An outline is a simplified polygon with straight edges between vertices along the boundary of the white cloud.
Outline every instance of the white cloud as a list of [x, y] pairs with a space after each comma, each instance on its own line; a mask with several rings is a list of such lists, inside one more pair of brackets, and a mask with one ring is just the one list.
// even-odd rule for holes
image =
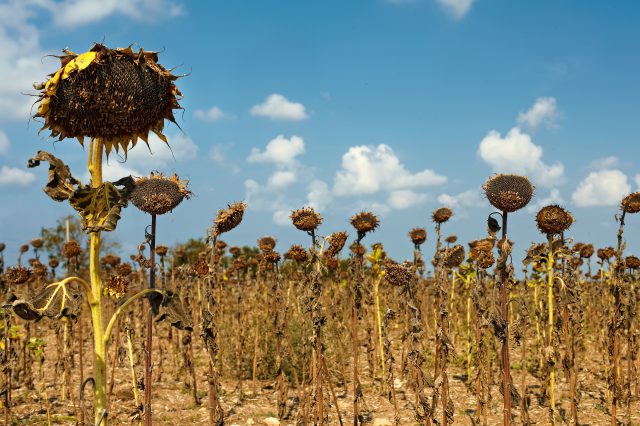
[[214, 106], [207, 110], [197, 109], [195, 112], [195, 117], [203, 121], [210, 122], [215, 122], [221, 120], [225, 118], [231, 118], [231, 115], [225, 112], [217, 106]]
[[519, 124], [528, 126], [529, 128], [534, 130], [543, 124], [548, 127], [552, 127], [556, 125], [556, 122], [559, 117], [559, 113], [557, 109], [557, 100], [553, 97], [538, 97], [534, 104], [528, 111], [519, 113], [517, 120]]
[[61, 27], [72, 27], [84, 25], [101, 20], [111, 15], [120, 15], [138, 20], [149, 21], [165, 17], [174, 17], [182, 14], [183, 9], [180, 3], [169, 0], [68, 0], [64, 1], [40, 1], [39, 3], [46, 7], [52, 13], [55, 24]]
[[282, 135], [278, 135], [277, 137], [270, 141], [263, 152], [256, 148], [253, 148], [247, 160], [249, 163], [273, 163], [279, 166], [293, 166], [296, 162], [296, 157], [304, 153], [305, 149], [304, 141], [301, 137], [292, 136], [289, 140]]
[[308, 192], [307, 197], [308, 205], [313, 208], [320, 211], [324, 210], [332, 201], [332, 195], [330, 190], [327, 184], [321, 180], [315, 179], [308, 186]]
[[250, 115], [270, 118], [273, 120], [288, 120], [297, 121], [306, 119], [308, 117], [305, 106], [300, 103], [290, 101], [282, 95], [273, 93], [267, 97], [264, 103], [253, 106], [250, 110]]
[[543, 149], [539, 146], [534, 144], [528, 134], [522, 132], [518, 127], [513, 127], [503, 139], [500, 133], [494, 130], [490, 131], [480, 143], [478, 150], [478, 154], [487, 164], [491, 166], [494, 172], [507, 173], [514, 173], [528, 175], [533, 178], [534, 184], [549, 187], [557, 184], [564, 179], [564, 167], [562, 163], [556, 163], [549, 166], [542, 161]]
[[572, 195], [572, 199], [575, 204], [580, 207], [607, 206], [611, 206], [618, 205], [624, 196], [631, 192], [631, 188], [628, 182], [627, 176], [619, 170], [615, 169], [611, 170], [604, 170], [592, 172], [580, 183], [575, 191]]
[[44, 56], [57, 53], [41, 46], [39, 29], [43, 24], [37, 26], [33, 23], [34, 17], [44, 10], [49, 12], [54, 22], [65, 30], [71, 27], [94, 22], [114, 14], [120, 14], [130, 18], [142, 20], [154, 20], [162, 16], [176, 16], [182, 9], [178, 3], [168, 0], [67, 0], [63, 1], [43, 0], [9, 0], [0, 3], [0, 77], [0, 120], [24, 120], [36, 111], [31, 109], [35, 98], [24, 95], [37, 93], [32, 86], [34, 82], [41, 82], [60, 65], [58, 60]]
[[404, 209], [425, 203], [429, 200], [429, 196], [427, 194], [417, 193], [411, 190], [407, 189], [403, 189], [389, 192], [388, 202], [389, 206], [395, 209]]
[[614, 156], [608, 156], [610, 157], [605, 157], [594, 160], [591, 162], [589, 167], [594, 170], [611, 169], [618, 167], [620, 161], [618, 157]]
[[637, 174], [635, 178], [636, 186], [637, 186], [637, 190], [640, 191], [640, 174]]
[[23, 187], [28, 186], [34, 182], [37, 177], [32, 173], [19, 168], [4, 166], [0, 167], [0, 187]]
[[382, 144], [376, 147], [363, 145], [351, 147], [342, 157], [342, 168], [335, 173], [333, 193], [340, 196], [367, 194], [372, 194], [382, 190], [389, 191], [419, 187], [440, 185], [446, 182], [447, 178], [438, 174], [429, 168], [416, 173], [409, 172], [389, 146]]
[[470, 11], [473, 4], [475, 0], [437, 0], [438, 4], [452, 14], [455, 19], [460, 19], [466, 15]]
[[286, 170], [288, 171], [276, 171], [269, 177], [267, 182], [267, 186], [272, 189], [283, 189], [289, 186], [295, 182], [297, 178], [296, 173], [292, 171]]
[[437, 199], [438, 203], [448, 207], [454, 208], [459, 207], [474, 207], [486, 205], [486, 201], [482, 198], [481, 194], [481, 190], [479, 188], [465, 191], [455, 195], [452, 195], [444, 193], [438, 196]]
[[9, 150], [10, 146], [10, 142], [8, 137], [4, 132], [0, 131], [0, 155], [2, 155], [6, 154]]
[[290, 217], [291, 213], [291, 209], [278, 209], [273, 212], [272, 217], [273, 222], [277, 225], [282, 226], [288, 226], [292, 225], [291, 219]]
[[538, 211], [542, 208], [549, 205], [554, 204], [562, 204], [565, 202], [558, 189], [553, 187], [550, 191], [548, 196], [543, 198], [537, 198], [537, 201], [535, 203], [528, 206], [527, 209], [531, 214]]

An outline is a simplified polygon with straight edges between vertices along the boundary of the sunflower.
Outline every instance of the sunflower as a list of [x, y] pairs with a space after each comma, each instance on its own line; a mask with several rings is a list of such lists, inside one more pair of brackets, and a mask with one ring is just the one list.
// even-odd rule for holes
[[113, 148], [118, 152], [121, 148], [125, 155], [141, 138], [148, 146], [148, 136], [151, 131], [167, 144], [167, 139], [162, 133], [165, 119], [175, 123], [173, 109], [181, 109], [178, 101], [182, 95], [173, 82], [178, 78], [159, 64], [157, 52], [140, 50], [135, 53], [131, 47], [111, 49], [101, 44], [96, 44], [87, 52], [79, 55], [66, 49], [61, 59], [61, 68], [53, 74], [47, 82], [35, 87], [42, 90], [39, 96], [39, 107], [35, 117], [45, 118], [42, 130], [50, 130], [51, 137], [59, 139], [76, 138], [82, 145], [85, 137], [101, 139], [104, 144], [107, 157]]
[[179, 179], [177, 175], [166, 177], [160, 173], [155, 174], [151, 172], [150, 177], [137, 178], [135, 188], [130, 195], [131, 202], [139, 209], [150, 214], [161, 215], [166, 213], [172, 210], [180, 204], [184, 198], [188, 198], [193, 194], [187, 189], [188, 181]]

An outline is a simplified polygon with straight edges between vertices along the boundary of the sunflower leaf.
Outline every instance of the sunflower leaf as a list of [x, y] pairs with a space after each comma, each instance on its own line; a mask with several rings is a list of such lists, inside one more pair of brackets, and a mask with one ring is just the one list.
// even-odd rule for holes
[[82, 219], [83, 228], [87, 233], [103, 231], [113, 231], [116, 227], [117, 223], [120, 218], [121, 209], [127, 205], [130, 192], [135, 188], [135, 183], [132, 177], [128, 176], [115, 182], [105, 182], [100, 186], [95, 188], [87, 185], [80, 186], [72, 195], [69, 200], [73, 208], [78, 211]]
[[28, 167], [33, 168], [39, 166], [41, 161], [49, 162], [49, 179], [44, 188], [44, 192], [56, 201], [60, 202], [69, 199], [76, 189], [75, 186], [81, 185], [81, 182], [72, 175], [68, 166], [61, 160], [50, 153], [40, 150], [37, 155], [28, 160]]

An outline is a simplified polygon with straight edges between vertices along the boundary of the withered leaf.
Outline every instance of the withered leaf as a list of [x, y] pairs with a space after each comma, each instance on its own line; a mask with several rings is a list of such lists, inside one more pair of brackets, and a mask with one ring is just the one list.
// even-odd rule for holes
[[39, 166], [41, 161], [49, 162], [49, 179], [44, 188], [44, 192], [56, 201], [60, 202], [69, 199], [75, 191], [75, 186], [82, 185], [80, 181], [71, 175], [70, 169], [64, 162], [48, 152], [40, 150], [37, 155], [28, 160], [28, 167], [33, 168]]

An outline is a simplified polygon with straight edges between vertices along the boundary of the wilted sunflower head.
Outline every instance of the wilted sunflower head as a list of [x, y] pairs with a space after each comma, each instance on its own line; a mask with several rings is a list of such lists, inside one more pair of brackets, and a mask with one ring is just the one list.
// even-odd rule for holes
[[81, 248], [79, 244], [74, 240], [73, 240], [66, 242], [63, 246], [61, 252], [62, 256], [68, 259], [78, 256], [81, 252]]
[[229, 252], [235, 257], [237, 257], [241, 252], [241, 248], [237, 246], [233, 246], [229, 248]]
[[281, 256], [278, 252], [274, 251], [267, 251], [262, 253], [262, 257], [265, 262], [269, 264], [275, 264], [277, 263], [281, 260]]
[[20, 251], [21, 255], [23, 253], [27, 253], [25, 252], [29, 251], [29, 246], [28, 244], [24, 244], [20, 246]]
[[42, 248], [44, 244], [44, 240], [41, 238], [35, 238], [30, 241], [31, 246], [36, 250]]
[[285, 259], [292, 260], [301, 263], [308, 261], [308, 253], [304, 248], [299, 245], [293, 244], [284, 254]]
[[397, 263], [389, 260], [385, 264], [385, 278], [390, 284], [401, 287], [409, 284], [414, 276], [411, 270], [403, 265]]
[[490, 203], [500, 211], [509, 212], [514, 212], [526, 206], [530, 201], [533, 196], [534, 188], [528, 178], [524, 176], [503, 174], [495, 174], [482, 186]]
[[640, 192], [636, 192], [626, 196], [621, 203], [621, 208], [624, 212], [628, 213], [633, 214], [640, 212]]
[[214, 221], [215, 227], [213, 234], [214, 237], [231, 230], [238, 226], [241, 223], [246, 206], [245, 202], [236, 202], [228, 205], [228, 208], [223, 210], [218, 211], [217, 217]]
[[640, 269], [640, 260], [637, 256], [630, 255], [625, 258], [625, 266], [630, 269], [635, 270]]
[[162, 132], [165, 119], [175, 122], [173, 109], [181, 109], [177, 99], [182, 95], [173, 82], [178, 78], [159, 64], [157, 52], [139, 51], [135, 52], [130, 48], [112, 49], [100, 44], [96, 44], [87, 52], [79, 55], [64, 49], [65, 55], [61, 57], [61, 68], [44, 84], [40, 86], [39, 108], [35, 116], [45, 118], [43, 129], [51, 130], [51, 136], [60, 140], [67, 138], [76, 138], [82, 143], [84, 137], [99, 138], [104, 142], [107, 156], [112, 149], [123, 149], [124, 153], [136, 144], [139, 138], [147, 143], [149, 132], [153, 132], [166, 143], [166, 139]]
[[593, 244], [584, 244], [580, 250], [580, 257], [585, 258], [587, 259], [592, 257], [594, 253], [594, 248]]
[[261, 251], [263, 252], [267, 252], [271, 251], [275, 248], [276, 244], [277, 241], [275, 237], [271, 236], [264, 236], [257, 240], [258, 245]]
[[427, 237], [427, 233], [426, 229], [422, 228], [413, 228], [408, 234], [408, 235], [415, 246], [419, 246], [421, 245], [426, 241]]
[[0, 243], [0, 253], [1, 253], [5, 250], [6, 246], [5, 243]]
[[290, 217], [294, 226], [298, 229], [304, 231], [308, 232], [315, 231], [322, 222], [323, 218], [311, 207], [304, 207], [297, 210], [292, 211]]
[[150, 177], [143, 177], [136, 179], [136, 184], [135, 188], [130, 195], [131, 202], [140, 210], [149, 214], [162, 215], [172, 210], [180, 204], [184, 198], [188, 198], [193, 194], [187, 189], [188, 181], [182, 180], [175, 174], [168, 178], [160, 173], [151, 172]]
[[363, 211], [351, 217], [350, 222], [353, 227], [357, 230], [358, 234], [364, 236], [366, 233], [374, 231], [378, 227], [380, 222], [377, 216], [372, 213], [367, 211]]
[[443, 258], [445, 266], [449, 268], [455, 268], [459, 266], [464, 262], [465, 258], [465, 251], [462, 245], [459, 244], [447, 249], [444, 252]]
[[102, 264], [113, 268], [114, 267], [115, 267], [122, 262], [121, 261], [120, 257], [112, 254], [106, 254], [101, 260]]
[[123, 297], [127, 292], [129, 286], [129, 282], [128, 278], [118, 275], [111, 275], [107, 281], [106, 286], [107, 291], [109, 295], [117, 299]]
[[449, 244], [454, 244], [456, 243], [458, 238], [457, 237], [456, 235], [450, 235], [445, 238], [445, 242]]
[[573, 216], [567, 211], [561, 207], [556, 205], [551, 205], [543, 207], [537, 214], [536, 221], [538, 229], [544, 234], [549, 235], [560, 234], [567, 230], [572, 224], [574, 220]]
[[56, 269], [59, 265], [59, 260], [56, 258], [50, 258], [48, 264], [52, 269]]
[[597, 250], [597, 255], [602, 261], [611, 259], [615, 254], [615, 251], [613, 247], [606, 247]]
[[120, 263], [120, 264], [116, 266], [116, 273], [121, 276], [126, 277], [130, 275], [133, 271], [131, 265], [128, 263]]
[[326, 255], [330, 257], [337, 256], [344, 246], [348, 237], [348, 232], [342, 231], [332, 233], [329, 237], [329, 247], [326, 251]]
[[365, 255], [364, 254], [366, 253], [366, 248], [361, 244], [356, 243], [358, 242], [353, 242], [349, 247], [350, 251], [355, 255], [360, 257]]
[[447, 222], [453, 215], [454, 214], [452, 210], [450, 208], [446, 207], [440, 207], [432, 212], [432, 219], [434, 223], [441, 224]]
[[16, 266], [14, 267], [10, 267], [5, 271], [4, 278], [7, 283], [15, 285], [21, 284], [25, 283], [30, 280], [33, 274], [32, 270], [28, 268], [20, 266]]
[[168, 247], [164, 245], [158, 245], [155, 250], [158, 255], [162, 257], [166, 256], [168, 252]]

